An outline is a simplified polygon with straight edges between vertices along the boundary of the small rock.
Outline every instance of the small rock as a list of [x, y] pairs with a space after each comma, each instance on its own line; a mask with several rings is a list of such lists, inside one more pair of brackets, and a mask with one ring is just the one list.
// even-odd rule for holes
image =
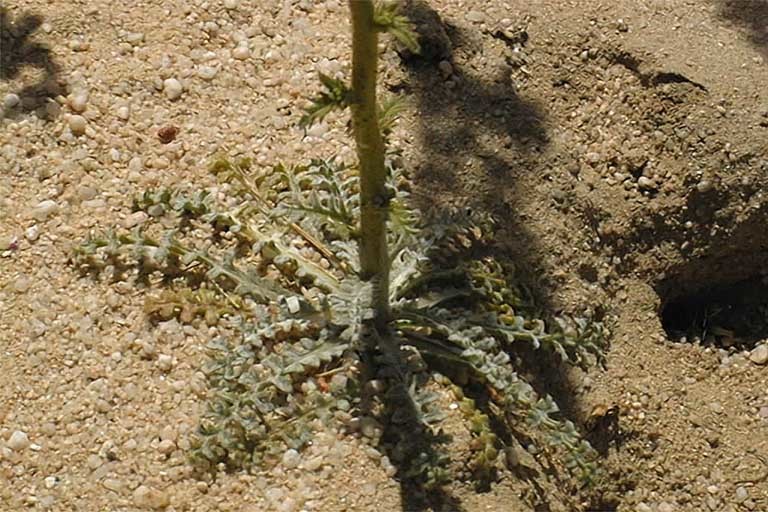
[[626, 22], [622, 19], [618, 19], [617, 22], [617, 30], [620, 32], [627, 32], [628, 30], [628, 26]]
[[318, 456], [309, 459], [304, 462], [302, 466], [308, 471], [316, 471], [322, 467], [324, 461], [322, 456]]
[[10, 438], [9, 438], [7, 442], [7, 446], [11, 449], [15, 451], [21, 451], [27, 448], [31, 444], [29, 439], [26, 433], [22, 431], [14, 431]]
[[172, 453], [176, 449], [176, 445], [173, 441], [169, 440], [162, 440], [159, 444], [157, 449], [161, 454], [168, 455]]
[[723, 413], [724, 409], [724, 407], [718, 402], [713, 402], [709, 404], [709, 408], [714, 412], [718, 414], [719, 414]]
[[172, 367], [173, 363], [173, 356], [166, 354], [160, 354], [157, 360], [157, 364], [160, 369], [165, 372], [169, 371]]
[[644, 502], [639, 502], [635, 507], [635, 512], [653, 512], [652, 508]]
[[288, 449], [284, 454], [282, 458], [282, 465], [287, 469], [292, 469], [297, 467], [300, 463], [301, 457], [298, 451], [294, 449]]
[[443, 77], [450, 77], [453, 73], [453, 68], [452, 64], [448, 61], [447, 60], [443, 60], [439, 62], [438, 67]]
[[708, 180], [701, 180], [696, 186], [697, 190], [701, 193], [705, 193], [711, 190], [712, 190], [713, 186], [712, 187], [712, 182]]
[[735, 495], [735, 502], [739, 504], [740, 504], [747, 500], [749, 496], [748, 490], [744, 487], [740, 486], [736, 488]]
[[171, 125], [166, 125], [159, 129], [157, 133], [159, 140], [164, 144], [168, 144], [173, 141], [176, 137], [179, 131], [178, 127]]
[[132, 45], [137, 45], [143, 42], [145, 38], [145, 37], [144, 33], [137, 32], [135, 33], [130, 33], [125, 36], [125, 40]]
[[297, 297], [292, 297], [286, 298], [286, 304], [290, 313], [294, 314], [300, 311], [300, 303]]
[[197, 71], [197, 75], [201, 78], [208, 81], [212, 80], [216, 75], [218, 71], [218, 68], [204, 65], [199, 67]]
[[20, 98], [17, 94], [9, 93], [4, 98], [3, 102], [3, 106], [7, 109], [11, 109], [17, 106], [20, 102]]
[[102, 485], [109, 490], [114, 492], [119, 493], [123, 490], [123, 485], [121, 481], [116, 479], [111, 478], [107, 478], [103, 480]]
[[485, 16], [482, 12], [473, 10], [470, 10], [466, 15], [467, 22], [468, 21], [474, 23], [481, 23], [485, 21]]
[[69, 117], [68, 124], [70, 129], [73, 134], [77, 136], [85, 134], [87, 123], [86, 119], [82, 116], [78, 115], [73, 115]]
[[675, 506], [670, 503], [666, 502], [661, 502], [658, 506], [658, 512], [674, 512], [676, 511]]
[[749, 359], [754, 363], [758, 365], [765, 365], [768, 361], [768, 344], [761, 344], [756, 347], [750, 352]]
[[58, 205], [55, 201], [51, 200], [45, 200], [41, 202], [32, 210], [31, 215], [34, 219], [39, 221], [43, 221], [53, 214], [57, 213], [59, 209]]
[[25, 237], [31, 242], [32, 242], [36, 241], [39, 237], [39, 227], [36, 225], [34, 225], [30, 227], [25, 231]]
[[133, 500], [135, 505], [139, 507], [153, 509], [157, 510], [165, 508], [170, 505], [170, 497], [165, 493], [156, 489], [148, 487], [144, 485], [140, 485], [133, 493]]
[[87, 108], [88, 97], [87, 93], [78, 93], [73, 96], [69, 99], [68, 103], [71, 109], [75, 112], [80, 113], [84, 112]]
[[243, 45], [239, 45], [232, 52], [232, 57], [237, 60], [247, 60], [250, 56], [250, 51], [248, 47]]
[[145, 222], [149, 217], [147, 213], [142, 211], [138, 211], [131, 214], [126, 217], [122, 222], [123, 227], [127, 228], [131, 228], [136, 226]]
[[167, 98], [171, 100], [175, 100], [179, 98], [182, 94], [183, 90], [182, 84], [178, 80], [174, 78], [169, 78], [164, 80], [163, 85], [163, 89], [165, 94]]
[[130, 108], [127, 106], [122, 106], [116, 109], [116, 116], [120, 119], [124, 121], [128, 120], [130, 116]]
[[95, 470], [103, 465], [104, 461], [101, 457], [95, 454], [92, 454], [87, 458], [86, 463], [91, 470]]
[[637, 181], [639, 188], [643, 190], [652, 190], [656, 189], [656, 186], [652, 179], [645, 176], [641, 176]]
[[239, 4], [239, 0], [224, 0], [224, 5], [226, 9], [235, 9], [237, 8]]

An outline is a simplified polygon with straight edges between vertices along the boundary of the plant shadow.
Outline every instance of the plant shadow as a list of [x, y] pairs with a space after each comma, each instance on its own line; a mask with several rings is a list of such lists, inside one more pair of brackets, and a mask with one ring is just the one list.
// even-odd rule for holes
[[[537, 241], [516, 211], [515, 200], [525, 192], [516, 188], [517, 176], [531, 168], [549, 144], [545, 109], [535, 101], [528, 100], [518, 93], [512, 76], [516, 65], [512, 56], [496, 68], [478, 70], [469, 65], [460, 65], [456, 53], [478, 54], [477, 35], [445, 23], [437, 12], [422, 0], [405, 2], [405, 12], [416, 28], [422, 49], [418, 55], [402, 50], [399, 57], [408, 76], [405, 80], [388, 88], [395, 92], [403, 91], [415, 99], [417, 144], [419, 153], [413, 175], [416, 186], [413, 195], [420, 209], [439, 216], [442, 209], [462, 207], [489, 214], [505, 223], [503, 233], [513, 235], [514, 241], [502, 240], [488, 251], [503, 260], [512, 261], [517, 272], [516, 278], [545, 317], [555, 313], [550, 289], [540, 283], [541, 263], [537, 257]], [[566, 418], [574, 418], [578, 409], [575, 386], [568, 369], [553, 353], [537, 351], [533, 354], [521, 353], [526, 377], [540, 394], [552, 395]], [[461, 510], [461, 504], [446, 493], [436, 496], [418, 488], [418, 484], [401, 479], [401, 498], [403, 510]], [[544, 511], [549, 507], [547, 495], [537, 481], [542, 475], [536, 471], [518, 475], [540, 499]], [[496, 431], [499, 437], [510, 436], [520, 438], [520, 433]], [[505, 40], [506, 45], [523, 44], [528, 36], [524, 34], [517, 43]], [[412, 495], [427, 496], [427, 501], [413, 502]], [[557, 472], [553, 467], [544, 467], [544, 473]], [[566, 475], [554, 475], [559, 481]]]
[[33, 41], [33, 35], [42, 24], [43, 20], [42, 16], [28, 12], [21, 13], [13, 20], [8, 9], [0, 3], [0, 80], [10, 81], [19, 77], [26, 66], [36, 68], [42, 72], [41, 76], [34, 83], [24, 86], [20, 91], [11, 91], [19, 96], [20, 103], [4, 113], [6, 117], [13, 118], [23, 113], [31, 112], [45, 106], [49, 99], [61, 93], [59, 82], [60, 68], [54, 60], [49, 46]]

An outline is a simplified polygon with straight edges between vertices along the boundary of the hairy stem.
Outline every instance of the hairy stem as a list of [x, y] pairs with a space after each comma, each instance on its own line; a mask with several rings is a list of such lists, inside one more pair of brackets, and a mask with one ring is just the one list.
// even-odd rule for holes
[[352, 99], [351, 104], [353, 128], [359, 162], [361, 194], [360, 263], [362, 278], [373, 283], [372, 305], [376, 327], [384, 331], [390, 318], [389, 291], [389, 262], [386, 238], [386, 225], [390, 198], [386, 186], [385, 148], [378, 120], [376, 90], [378, 51], [378, 35], [374, 20], [374, 6], [371, 0], [349, 0], [352, 20], [353, 37], [352, 82]]

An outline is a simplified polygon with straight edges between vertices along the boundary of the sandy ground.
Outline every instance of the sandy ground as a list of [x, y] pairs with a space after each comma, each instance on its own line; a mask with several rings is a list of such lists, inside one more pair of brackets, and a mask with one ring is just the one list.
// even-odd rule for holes
[[[414, 98], [393, 142], [404, 149], [419, 193], [435, 203], [463, 202], [499, 215], [504, 227], [497, 250], [513, 258], [549, 309], [603, 313], [615, 332], [607, 372], [549, 379], [572, 417], [583, 421], [595, 405], [619, 405], [623, 437], [610, 448], [605, 464], [611, 478], [593, 493], [571, 498], [561, 491], [531, 498], [547, 476], [527, 481], [506, 473], [488, 494], [476, 494], [468, 483], [453, 484], [443, 510], [768, 511], [765, 459], [768, 454], [768, 368], [755, 352], [768, 333], [757, 330], [730, 348], [718, 337], [710, 343], [680, 343], [680, 336], [663, 330], [661, 305], [713, 285], [758, 280], [764, 275], [768, 129], [768, 9], [763, 2], [693, 0], [528, 2], [444, 0], [410, 4], [412, 14], [432, 43], [423, 57], [413, 58], [388, 49], [383, 58], [383, 86]], [[4, 1], [0, 54], [0, 351], [0, 510], [343, 511], [404, 509], [407, 502], [387, 460], [356, 437], [325, 431], [295, 467], [221, 475], [214, 481], [193, 479], [186, 455], [206, 389], [203, 346], [221, 329], [147, 321], [142, 308], [146, 291], [129, 282], [111, 283], [81, 276], [68, 264], [71, 248], [95, 228], [138, 225], [148, 219], [131, 213], [131, 199], [148, 188], [181, 184], [214, 185], [205, 165], [214, 154], [249, 155], [262, 165], [333, 155], [352, 159], [343, 118], [334, 118], [312, 129], [304, 140], [296, 125], [306, 96], [316, 89], [317, 71], [332, 75], [349, 72], [347, 5], [340, 1], [130, 1]], [[169, 124], [179, 128], [175, 141], [163, 145], [156, 132]]]

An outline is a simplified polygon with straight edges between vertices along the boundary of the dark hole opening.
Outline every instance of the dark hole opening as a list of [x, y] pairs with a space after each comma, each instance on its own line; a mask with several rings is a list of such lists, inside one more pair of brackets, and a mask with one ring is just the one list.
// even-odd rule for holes
[[768, 337], [768, 280], [758, 275], [751, 279], [704, 288], [696, 292], [673, 299], [664, 304], [661, 314], [662, 324], [669, 338], [676, 341], [699, 341], [727, 347], [733, 346], [744, 347], [753, 346], [756, 342]]

